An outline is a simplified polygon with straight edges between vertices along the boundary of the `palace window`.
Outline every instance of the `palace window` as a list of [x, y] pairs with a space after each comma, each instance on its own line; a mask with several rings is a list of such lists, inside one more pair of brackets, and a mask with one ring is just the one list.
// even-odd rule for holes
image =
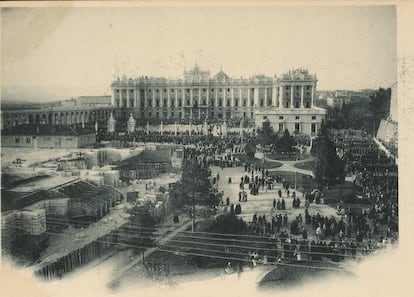
[[227, 105], [229, 108], [230, 104], [230, 100], [227, 100]]
[[283, 116], [279, 116], [279, 120], [283, 120], [285, 118]]
[[309, 91], [311, 86], [307, 85], [306, 87], [307, 91], [308, 89]]
[[300, 129], [300, 123], [295, 123], [295, 132], [298, 133]]
[[316, 120], [316, 116], [312, 116], [312, 120]]
[[159, 89], [158, 90], [157, 88], [156, 93], [159, 93]]
[[174, 93], [174, 89], [171, 89], [171, 92]]
[[316, 125], [317, 124], [313, 123], [311, 125], [311, 133], [316, 133]]
[[166, 93], [166, 91], [168, 90], [164, 89], [164, 93]]
[[163, 106], [167, 106], [167, 101], [164, 97], [163, 102]]
[[19, 142], [19, 138], [17, 136], [15, 139], [15, 143], [18, 144]]
[[279, 130], [280, 132], [284, 131], [284, 124], [283, 123], [279, 123]]
[[299, 120], [300, 118], [300, 116], [295, 116], [295, 120]]

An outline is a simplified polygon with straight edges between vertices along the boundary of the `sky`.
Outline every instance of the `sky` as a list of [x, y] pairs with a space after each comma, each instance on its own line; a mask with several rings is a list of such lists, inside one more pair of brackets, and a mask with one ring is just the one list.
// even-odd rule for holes
[[47, 101], [66, 99], [77, 96], [111, 94], [110, 83], [116, 76], [162, 76], [172, 78], [182, 78], [183, 70], [191, 68], [197, 63], [200, 68], [209, 70], [212, 76], [221, 69], [232, 77], [249, 77], [255, 74], [279, 75], [293, 68], [305, 68], [318, 76], [318, 90], [379, 88], [390, 86], [397, 78], [397, 45], [396, 10], [394, 6], [258, 6], [165, 7], [13, 8], [3, 8], [1, 12], [1, 73], [2, 99]]

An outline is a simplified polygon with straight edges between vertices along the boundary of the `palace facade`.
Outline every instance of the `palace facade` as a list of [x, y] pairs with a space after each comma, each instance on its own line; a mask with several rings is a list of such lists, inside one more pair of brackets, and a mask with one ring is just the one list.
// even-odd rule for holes
[[303, 133], [316, 135], [319, 125], [325, 114], [325, 110], [314, 106], [317, 80], [316, 76], [303, 69], [292, 70], [279, 77], [269, 77], [262, 75], [258, 75], [247, 78], [231, 78], [221, 70], [211, 78], [209, 71], [201, 70], [197, 65], [192, 69], [184, 72], [184, 79], [169, 79], [158, 77], [123, 78], [115, 80], [112, 84], [112, 105], [123, 114], [123, 118], [127, 118], [131, 112], [136, 119], [186, 120], [191, 119], [218, 119], [229, 120], [254, 119], [258, 128], [267, 119], [276, 130], [283, 130], [287, 128], [290, 132]]

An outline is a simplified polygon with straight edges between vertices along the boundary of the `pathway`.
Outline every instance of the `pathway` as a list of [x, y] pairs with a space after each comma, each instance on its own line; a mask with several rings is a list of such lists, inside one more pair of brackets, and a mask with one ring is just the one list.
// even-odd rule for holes
[[[277, 211], [277, 213], [287, 214], [289, 218], [289, 221], [301, 213], [304, 217], [304, 202], [303, 193], [296, 191], [296, 195], [301, 201], [301, 208], [295, 210], [292, 206], [293, 198], [288, 196], [282, 188], [282, 183], [275, 184], [272, 190], [262, 190], [260, 187], [259, 195], [255, 196], [249, 194], [248, 185], [245, 185], [245, 190], [248, 194], [248, 202], [241, 202], [242, 212], [240, 216], [246, 221], [251, 221], [254, 214], [262, 215], [265, 214], [269, 219], [271, 216], [271, 211], [274, 198], [279, 199], [277, 194], [278, 190], [282, 190], [282, 196], [285, 200], [287, 209], [284, 211]], [[218, 184], [219, 190], [224, 192], [223, 201], [225, 202], [227, 197], [229, 197], [230, 205], [239, 203], [238, 198], [238, 194], [240, 190], [239, 185], [241, 177], [246, 175], [251, 176], [251, 172], [245, 172], [243, 167], [224, 168], [224, 169], [214, 166], [210, 168], [214, 177], [218, 172], [220, 177]], [[279, 161], [268, 159], [266, 160], [270, 162], [279, 162], [283, 164], [281, 167], [269, 169], [269, 172], [274, 171], [280, 171], [297, 172], [314, 177], [312, 171], [296, 168], [294, 165], [301, 162], [314, 160], [316, 158], [309, 158], [304, 160], [292, 161]], [[321, 204], [317, 205], [312, 203], [309, 209], [310, 214], [319, 212], [320, 214], [328, 217], [337, 215], [334, 209], [326, 205]], [[262, 153], [255, 153], [257, 158], [263, 157]], [[228, 184], [228, 178], [232, 177], [232, 183]], [[225, 207], [221, 210], [224, 211]]]

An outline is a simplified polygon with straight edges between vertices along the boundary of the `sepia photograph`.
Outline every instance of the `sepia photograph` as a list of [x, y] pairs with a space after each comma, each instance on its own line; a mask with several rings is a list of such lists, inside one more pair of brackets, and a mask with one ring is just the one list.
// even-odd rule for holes
[[405, 10], [393, 2], [340, 4], [296, 2], [227, 2], [221, 3], [193, 2], [35, 2], [4, 2], [0, 7], [1, 27], [1, 296], [273, 296], [409, 296], [410, 268], [400, 243], [409, 240], [412, 233], [399, 230], [413, 221], [400, 219], [399, 191], [401, 184], [399, 167], [410, 164], [400, 146], [409, 140], [399, 123], [410, 118], [410, 109], [401, 106], [414, 59], [403, 62], [399, 18]]

